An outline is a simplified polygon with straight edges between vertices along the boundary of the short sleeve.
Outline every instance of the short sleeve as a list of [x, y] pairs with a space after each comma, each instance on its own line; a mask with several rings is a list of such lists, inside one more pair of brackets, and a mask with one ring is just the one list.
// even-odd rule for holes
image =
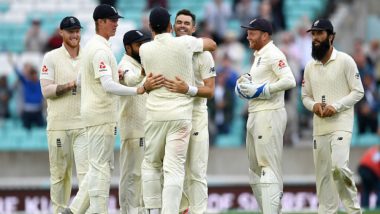
[[105, 50], [98, 50], [94, 55], [93, 59], [92, 64], [94, 71], [95, 79], [97, 79], [103, 76], [112, 76], [112, 69], [110, 65], [110, 58]]
[[40, 79], [55, 80], [55, 76], [54, 63], [53, 58], [51, 54], [52, 53], [47, 53], [46, 55], [45, 53], [40, 71]]
[[215, 65], [214, 60], [210, 52], [207, 51], [200, 54], [200, 71], [201, 77], [203, 80], [211, 77], [215, 77], [216, 76]]

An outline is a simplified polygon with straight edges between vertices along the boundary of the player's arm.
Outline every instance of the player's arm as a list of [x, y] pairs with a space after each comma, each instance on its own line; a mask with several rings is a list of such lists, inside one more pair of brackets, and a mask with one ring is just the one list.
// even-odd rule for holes
[[310, 82], [309, 73], [309, 68], [308, 64], [305, 68], [304, 76], [302, 81], [301, 96], [302, 101], [305, 107], [305, 108], [314, 113], [320, 117], [322, 117], [323, 112], [322, 103], [320, 103], [316, 102], [312, 94], [312, 90]]
[[[198, 65], [195, 72], [199, 72], [200, 75], [203, 80], [204, 86], [193, 86], [189, 85], [177, 76], [175, 80], [165, 80], [165, 87], [167, 87], [169, 91], [185, 94], [192, 96], [202, 97], [207, 98], [211, 98], [214, 96], [215, 82], [215, 65], [214, 61], [210, 52], [204, 52], [196, 57], [198, 63], [195, 63]], [[192, 65], [195, 66], [195, 64]]]
[[209, 38], [198, 38], [191, 36], [186, 36], [188, 35], [179, 37], [178, 38], [186, 40], [188, 49], [190, 49], [191, 52], [199, 52], [208, 51], [212, 51], [216, 50], [217, 47], [216, 42]]
[[69, 83], [59, 85], [57, 84], [52, 80], [44, 79], [42, 79], [40, 80], [41, 84], [41, 88], [43, 96], [47, 99], [53, 98], [61, 96], [67, 92], [74, 90], [75, 90], [76, 86], [76, 85], [75, 81], [67, 82]]
[[348, 95], [343, 97], [339, 100], [334, 103], [330, 105], [335, 108], [336, 112], [341, 112], [351, 108], [358, 102], [362, 99], [364, 95], [364, 91], [363, 87], [357, 66], [352, 58], [351, 57], [344, 63], [345, 67], [345, 79], [339, 80], [336, 81], [347, 81], [350, 91]]
[[273, 73], [277, 76], [278, 80], [273, 83], [266, 83], [268, 82], [261, 83], [257, 83], [242, 81], [244, 83], [238, 83], [236, 87], [236, 91], [245, 98], [250, 99], [270, 99], [274, 93], [287, 90], [296, 86], [296, 82], [293, 73], [288, 65], [285, 57], [276, 57], [272, 59], [271, 64]]
[[296, 86], [296, 82], [293, 74], [289, 66], [285, 57], [281, 58], [273, 59], [272, 64], [272, 69], [274, 73], [278, 78], [276, 82], [268, 84], [270, 94], [273, 94], [278, 92], [287, 90], [295, 87]]
[[175, 80], [170, 80], [166, 79], [164, 85], [169, 91], [178, 93], [187, 94], [191, 96], [194, 96], [208, 98], [212, 98], [214, 95], [215, 81], [215, 77], [211, 77], [203, 80], [204, 84], [204, 86], [197, 86], [199, 87], [189, 85], [184, 81], [178, 77], [176, 75]]
[[122, 81], [119, 82], [124, 83], [126, 84], [124, 85], [131, 86], [135, 86], [142, 82], [145, 76], [145, 72], [144, 69], [138, 70], [138, 71], [131, 66], [130, 65], [129, 63], [123, 63], [123, 62], [119, 64], [119, 79], [121, 76]]
[[152, 73], [148, 73], [144, 82], [143, 87], [148, 94], [152, 90], [160, 88], [164, 86], [165, 79], [163, 75], [161, 74], [153, 75]]
[[42, 65], [40, 69], [40, 77], [41, 89], [43, 96], [47, 99], [53, 98], [61, 96], [67, 92], [74, 90], [75, 90], [76, 86], [76, 82], [75, 80], [68, 82], [64, 84], [56, 84], [54, 80], [55, 75], [54, 64], [53, 60], [50, 54], [48, 52], [44, 57]]
[[[95, 78], [99, 79], [104, 90], [108, 93], [109, 93], [121, 96], [132, 95], [143, 94], [145, 91], [143, 87], [129, 87], [122, 85], [117, 82], [114, 81], [112, 77], [112, 69], [111, 69], [109, 60], [105, 51], [100, 50], [95, 53], [92, 63], [93, 68], [95, 72]], [[118, 71], [113, 71], [116, 72]]]
[[209, 38], [202, 37], [204, 38], [202, 38], [203, 42], [203, 51], [212, 51], [216, 50], [217, 46], [215, 41]]

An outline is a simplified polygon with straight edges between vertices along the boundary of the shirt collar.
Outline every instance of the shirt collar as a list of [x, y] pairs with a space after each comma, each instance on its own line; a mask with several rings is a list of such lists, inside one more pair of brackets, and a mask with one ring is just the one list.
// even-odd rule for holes
[[132, 57], [128, 55], [125, 53], [124, 55], [128, 61], [134, 65], [135, 66], [141, 68], [142, 67], [141, 64]]
[[254, 54], [256, 56], [264, 54], [268, 49], [269, 51], [270, 46], [274, 45], [273, 44], [273, 40], [270, 41], [258, 51], [255, 51]]
[[172, 34], [170, 33], [163, 33], [155, 35], [154, 40], [168, 37], [172, 36]]
[[77, 56], [78, 57], [72, 58], [71, 56], [65, 47], [63, 43], [62, 44], [61, 48], [64, 53], [68, 58], [73, 59], [75, 60], [80, 59], [81, 54], [82, 52], [80, 46], [79, 48], [79, 52]]
[[98, 41], [103, 43], [109, 47], [111, 48], [111, 43], [103, 37], [97, 34], [94, 35], [96, 36], [94, 36], [97, 41], [98, 39]]
[[[334, 61], [337, 57], [337, 51], [334, 47], [331, 55], [330, 58], [325, 64], [327, 64], [331, 61]], [[322, 64], [322, 62], [318, 60], [315, 60], [315, 64]]]

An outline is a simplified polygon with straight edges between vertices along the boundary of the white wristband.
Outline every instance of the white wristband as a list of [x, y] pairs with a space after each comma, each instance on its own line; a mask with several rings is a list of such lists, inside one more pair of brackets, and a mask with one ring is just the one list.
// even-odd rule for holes
[[189, 88], [186, 94], [192, 96], [196, 96], [198, 91], [198, 88], [194, 86], [189, 86]]

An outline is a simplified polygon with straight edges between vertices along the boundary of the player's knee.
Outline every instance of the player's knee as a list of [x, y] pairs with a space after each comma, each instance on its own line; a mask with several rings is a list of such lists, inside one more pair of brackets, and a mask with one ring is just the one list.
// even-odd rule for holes
[[266, 184], [264, 183], [272, 184], [276, 184], [280, 183], [273, 170], [269, 167], [263, 167], [261, 172], [260, 181], [261, 184]]

